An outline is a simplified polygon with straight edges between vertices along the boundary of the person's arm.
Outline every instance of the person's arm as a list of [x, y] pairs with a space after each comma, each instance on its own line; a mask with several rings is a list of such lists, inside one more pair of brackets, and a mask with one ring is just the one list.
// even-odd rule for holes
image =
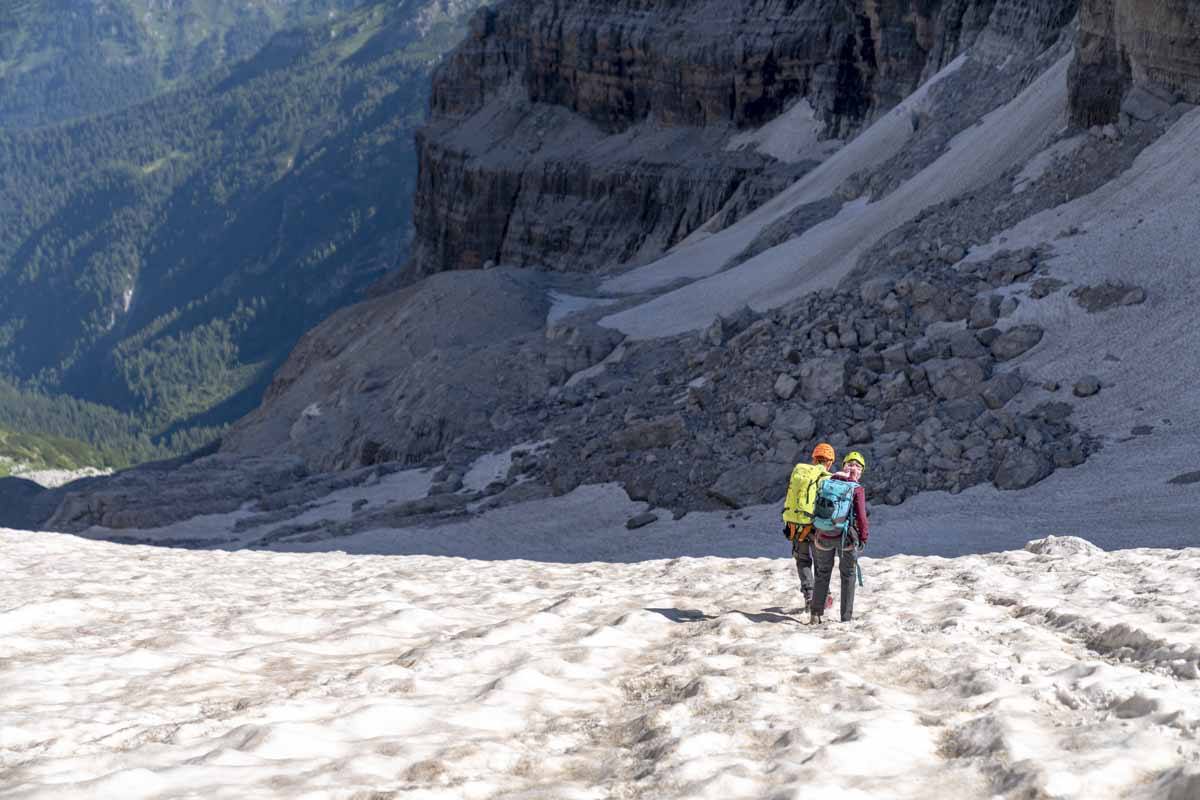
[[865, 545], [869, 537], [869, 522], [867, 512], [867, 507], [864, 488], [860, 486], [855, 488], [853, 496], [854, 522], [855, 527], [858, 532], [860, 544]]

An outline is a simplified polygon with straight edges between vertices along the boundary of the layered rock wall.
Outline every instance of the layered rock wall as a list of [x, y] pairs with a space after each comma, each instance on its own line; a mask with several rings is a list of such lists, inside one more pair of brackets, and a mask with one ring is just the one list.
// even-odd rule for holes
[[1139, 87], [1170, 101], [1200, 102], [1200, 5], [1190, 0], [1084, 0], [1080, 14], [1080, 30], [1076, 56], [1071, 75], [1071, 107], [1073, 122], [1087, 126], [1118, 121], [1123, 100], [1130, 88]]
[[977, 43], [1001, 57], [1025, 46], [1041, 47], [1056, 36], [1076, 12], [1078, 0], [936, 0], [915, 4], [893, 0], [699, 0], [512, 0], [476, 15], [468, 38], [435, 74], [430, 122], [418, 138], [420, 173], [415, 202], [415, 269], [417, 274], [496, 263], [587, 271], [652, 259], [724, 209], [723, 221], [732, 221], [814, 164], [801, 154], [784, 164], [760, 152], [728, 152], [729, 137], [736, 131], [762, 125], [804, 100], [811, 107], [812, 159], [821, 157], [817, 140], [847, 138], [894, 105], [968, 46]]

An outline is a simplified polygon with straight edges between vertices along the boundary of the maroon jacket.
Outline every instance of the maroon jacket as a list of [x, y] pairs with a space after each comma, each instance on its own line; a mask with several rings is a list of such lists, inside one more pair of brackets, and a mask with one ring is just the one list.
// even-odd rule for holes
[[[869, 537], [869, 522], [864, 488], [860, 485], [853, 492], [853, 504], [852, 525], [858, 533], [859, 542], [865, 546]], [[841, 480], [849, 481], [850, 477], [845, 472], [834, 473], [833, 478]]]

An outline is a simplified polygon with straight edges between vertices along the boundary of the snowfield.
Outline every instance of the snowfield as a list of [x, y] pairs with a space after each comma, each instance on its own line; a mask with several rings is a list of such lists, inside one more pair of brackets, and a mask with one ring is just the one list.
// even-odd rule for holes
[[[784, 558], [685, 558], [578, 564], [437, 557], [206, 551], [120, 545], [63, 535], [0, 530], [0, 794], [0, 798], [723, 798], [927, 798], [932, 797], [1191, 798], [1200, 795], [1200, 598], [1200, 549], [1101, 551], [1074, 539], [1058, 539], [1038, 549], [954, 558], [900, 556], [864, 560], [867, 586], [859, 591], [859, 620], [803, 626], [793, 564]], [[626, 541], [636, 555], [638, 531]]]

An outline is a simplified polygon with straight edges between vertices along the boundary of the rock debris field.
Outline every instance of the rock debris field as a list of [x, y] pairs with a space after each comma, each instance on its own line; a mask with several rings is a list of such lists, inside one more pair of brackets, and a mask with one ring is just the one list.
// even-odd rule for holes
[[954, 558], [868, 558], [855, 622], [802, 626], [792, 563], [780, 558], [674, 558], [615, 564], [404, 556], [197, 551], [91, 542], [71, 536], [0, 530], [0, 799], [38, 798], [597, 798], [1000, 797], [1191, 798], [1200, 793], [1200, 623], [1200, 549], [1106, 552], [1074, 538], [1042, 540], [1018, 551]]

